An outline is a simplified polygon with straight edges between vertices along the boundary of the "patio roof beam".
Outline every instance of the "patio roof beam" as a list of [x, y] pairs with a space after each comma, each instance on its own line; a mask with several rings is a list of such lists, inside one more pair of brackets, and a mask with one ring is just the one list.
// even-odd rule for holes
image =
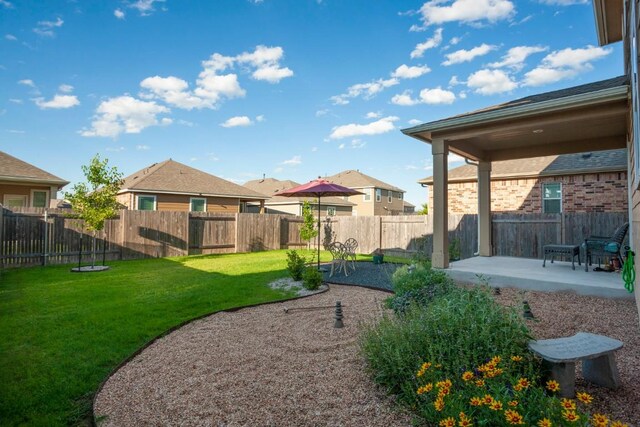
[[552, 155], [570, 154], [583, 152], [607, 150], [621, 148], [626, 148], [626, 136], [616, 136], [569, 141], [516, 147], [501, 150], [497, 150], [490, 152], [490, 157], [492, 161], [510, 160], [515, 159], [538, 157]]

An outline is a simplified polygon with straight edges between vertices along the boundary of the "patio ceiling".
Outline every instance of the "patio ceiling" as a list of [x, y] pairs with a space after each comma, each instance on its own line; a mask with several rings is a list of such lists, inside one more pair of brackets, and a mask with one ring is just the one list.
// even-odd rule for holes
[[405, 134], [429, 143], [436, 139], [444, 140], [448, 145], [449, 151], [472, 160], [494, 161], [603, 150], [626, 147], [628, 110], [628, 87], [623, 77], [577, 87], [533, 96], [487, 108], [482, 110], [429, 123], [402, 130]]

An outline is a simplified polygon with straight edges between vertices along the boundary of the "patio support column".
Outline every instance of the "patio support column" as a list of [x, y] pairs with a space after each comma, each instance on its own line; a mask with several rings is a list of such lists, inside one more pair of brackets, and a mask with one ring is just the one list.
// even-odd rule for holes
[[492, 256], [492, 244], [491, 239], [492, 235], [491, 224], [491, 161], [479, 161], [478, 170], [478, 216], [479, 232], [478, 236], [479, 242], [479, 255], [488, 257]]
[[448, 240], [448, 144], [443, 139], [433, 138], [432, 143], [433, 167], [433, 242], [432, 265], [435, 268], [448, 268], [449, 265]]

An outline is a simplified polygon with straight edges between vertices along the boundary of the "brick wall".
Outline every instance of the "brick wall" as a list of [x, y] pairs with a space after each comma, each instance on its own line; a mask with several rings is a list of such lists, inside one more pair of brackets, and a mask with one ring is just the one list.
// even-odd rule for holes
[[[491, 187], [492, 212], [516, 211], [526, 213], [542, 213], [542, 183], [562, 183], [562, 206], [563, 212], [626, 212], [628, 208], [627, 201], [627, 177], [626, 172], [615, 172], [536, 178], [496, 180], [492, 180]], [[449, 214], [477, 213], [477, 182], [449, 183]], [[433, 197], [432, 186], [428, 186], [429, 201], [429, 213], [433, 212]]]

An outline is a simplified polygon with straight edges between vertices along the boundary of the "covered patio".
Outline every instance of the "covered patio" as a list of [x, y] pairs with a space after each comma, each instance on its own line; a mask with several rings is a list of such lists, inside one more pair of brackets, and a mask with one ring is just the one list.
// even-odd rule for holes
[[[478, 253], [480, 257], [455, 263], [450, 270], [454, 274], [491, 272], [499, 276], [498, 270], [508, 271], [516, 278], [531, 278], [531, 271], [526, 274], [526, 262], [535, 263], [535, 269], [547, 278], [551, 275], [549, 267], [543, 270], [538, 260], [522, 260], [510, 265], [521, 265], [525, 273], [519, 277], [518, 268], [505, 270], [507, 264], [487, 257], [493, 257], [491, 237], [491, 176], [492, 162], [496, 161], [614, 149], [627, 147], [628, 93], [628, 83], [626, 77], [622, 76], [606, 80], [561, 90], [531, 96], [468, 113], [404, 129], [403, 133], [430, 144], [433, 157], [433, 218], [434, 222], [432, 263], [435, 268], [449, 268], [448, 213], [448, 153], [455, 153], [478, 167]], [[583, 276], [581, 281], [592, 279], [597, 281], [604, 280], [601, 274], [568, 270], [576, 277]], [[571, 283], [571, 275], [556, 278]]]

